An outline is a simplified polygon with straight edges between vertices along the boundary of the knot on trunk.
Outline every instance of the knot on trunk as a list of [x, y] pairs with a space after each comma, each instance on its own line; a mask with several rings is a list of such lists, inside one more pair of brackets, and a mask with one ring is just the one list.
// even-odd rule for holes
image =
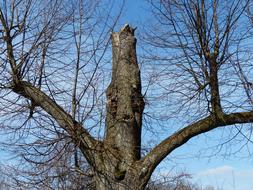
[[116, 168], [114, 174], [114, 176], [116, 180], [120, 181], [124, 180], [126, 174], [126, 170], [121, 170], [118, 168]]

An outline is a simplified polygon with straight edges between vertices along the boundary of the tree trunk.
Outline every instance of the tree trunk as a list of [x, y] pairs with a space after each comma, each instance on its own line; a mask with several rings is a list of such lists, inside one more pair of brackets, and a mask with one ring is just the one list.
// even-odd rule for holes
[[134, 29], [127, 25], [126, 25], [117, 33], [112, 33], [111, 37], [112, 39], [113, 54], [112, 77], [111, 82], [106, 92], [107, 98], [106, 132], [105, 137], [104, 150], [98, 164], [97, 162], [96, 170], [98, 165], [103, 166], [96, 172], [94, 179], [96, 182], [96, 190], [133, 190], [140, 189], [138, 178], [137, 170], [134, 166], [141, 156], [141, 137], [142, 117], [144, 106], [143, 97], [141, 93], [141, 85], [140, 72], [137, 61], [136, 52], [136, 40], [134, 36]]
[[124, 163], [128, 165], [140, 159], [141, 139], [142, 115], [144, 107], [144, 103], [141, 91], [141, 86], [140, 71], [138, 67], [136, 53], [136, 40], [134, 36], [134, 29], [130, 28], [129, 25], [125, 25], [119, 33], [112, 33], [113, 56], [112, 79], [107, 91], [107, 104], [106, 127], [106, 133], [105, 142], [107, 146], [112, 147], [118, 150], [122, 159], [122, 169], [125, 169]]
[[111, 178], [108, 176], [97, 175], [95, 179], [96, 181], [95, 186], [96, 184], [96, 190], [143, 190], [144, 188], [144, 186], [141, 186], [134, 176], [129, 176], [124, 178], [124, 180], [118, 181], [120, 180], [116, 180], [112, 178]]

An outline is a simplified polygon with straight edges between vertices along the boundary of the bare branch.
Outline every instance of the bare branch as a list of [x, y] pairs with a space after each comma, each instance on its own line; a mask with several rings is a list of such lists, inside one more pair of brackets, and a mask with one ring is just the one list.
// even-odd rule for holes
[[222, 119], [218, 120], [215, 117], [209, 116], [180, 130], [161, 142], [154, 148], [138, 163], [140, 171], [140, 176], [147, 176], [147, 174], [150, 176], [157, 165], [169, 154], [174, 150], [179, 147], [185, 144], [189, 140], [194, 137], [202, 133], [204, 133], [219, 127], [223, 127], [236, 124], [250, 123], [253, 122], [253, 111], [248, 112], [242, 112], [234, 113], [222, 116]]

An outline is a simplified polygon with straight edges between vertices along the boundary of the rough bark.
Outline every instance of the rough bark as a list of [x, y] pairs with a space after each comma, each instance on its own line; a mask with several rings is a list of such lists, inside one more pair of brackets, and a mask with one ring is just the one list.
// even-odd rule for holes
[[106, 131], [105, 137], [103, 157], [98, 165], [103, 166], [100, 170], [100, 172], [96, 171], [95, 172], [96, 189], [104, 190], [115, 189], [125, 190], [126, 189], [140, 189], [137, 176], [136, 168], [133, 164], [140, 159], [141, 143], [141, 138], [142, 116], [144, 105], [143, 97], [141, 93], [141, 83], [140, 72], [137, 61], [136, 52], [136, 40], [134, 36], [134, 29], [127, 25], [126, 25], [118, 32], [112, 33], [111, 37], [112, 41], [113, 52], [112, 75], [111, 82], [106, 91], [107, 99]]
[[[117, 33], [112, 33], [111, 37], [112, 39], [113, 53], [112, 79], [106, 93], [107, 97], [106, 135], [106, 144], [110, 145], [119, 150], [119, 151], [124, 157], [124, 162], [131, 163], [139, 159], [140, 159], [141, 134], [142, 118], [142, 114], [144, 107], [144, 103], [141, 91], [141, 85], [140, 72], [138, 66], [136, 55], [136, 40], [134, 36], [134, 29], [126, 25]], [[122, 167], [125, 167], [122, 161]]]

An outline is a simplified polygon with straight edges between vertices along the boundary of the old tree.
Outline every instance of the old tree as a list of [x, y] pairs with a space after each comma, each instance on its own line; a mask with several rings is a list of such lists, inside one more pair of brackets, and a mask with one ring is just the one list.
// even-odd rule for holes
[[[147, 32], [143, 40], [151, 48], [144, 57], [149, 68], [153, 68], [152, 75], [147, 81], [145, 99], [142, 90], [139, 66], [137, 60], [135, 30], [127, 24], [118, 32], [110, 33], [118, 18], [110, 16], [110, 9], [99, 1], [83, 0], [61, 1], [35, 0], [2, 0], [0, 6], [0, 49], [1, 125], [1, 129], [6, 133], [4, 138], [9, 138], [14, 141], [1, 144], [10, 148], [24, 160], [32, 165], [39, 165], [37, 172], [41, 171], [48, 172], [46, 179], [49, 179], [51, 169], [60, 163], [65, 158], [74, 158], [75, 172], [85, 176], [86, 171], [82, 170], [83, 163], [89, 163], [89, 175], [94, 182], [96, 190], [123, 189], [141, 190], [145, 188], [153, 172], [160, 162], [173, 151], [187, 142], [191, 138], [219, 127], [230, 126], [242, 131], [242, 124], [253, 123], [252, 98], [252, 55], [249, 40], [252, 36], [251, 15], [251, 2], [245, 0], [223, 1], [200, 0], [150, 1], [151, 9], [157, 21]], [[175, 131], [149, 151], [143, 155], [141, 139], [144, 117], [155, 118], [149, 124], [154, 126], [159, 114], [164, 120], [172, 118], [180, 120], [188, 119], [180, 129]], [[107, 49], [111, 47], [107, 37], [111, 35], [112, 47], [112, 61], [108, 61]], [[111, 82], [108, 84], [108, 62], [112, 64]], [[152, 85], [162, 87], [157, 92], [158, 96], [154, 96]], [[152, 109], [152, 100], [156, 104], [164, 104], [158, 109]], [[68, 163], [64, 162], [57, 169], [58, 173]], [[82, 182], [78, 181], [75, 189], [82, 189]], [[34, 186], [45, 182], [45, 180], [34, 181]], [[143, 71], [149, 72], [144, 62]], [[96, 136], [103, 131], [104, 137]], [[144, 115], [144, 108], [148, 111]], [[46, 165], [53, 164], [45, 169]]]

